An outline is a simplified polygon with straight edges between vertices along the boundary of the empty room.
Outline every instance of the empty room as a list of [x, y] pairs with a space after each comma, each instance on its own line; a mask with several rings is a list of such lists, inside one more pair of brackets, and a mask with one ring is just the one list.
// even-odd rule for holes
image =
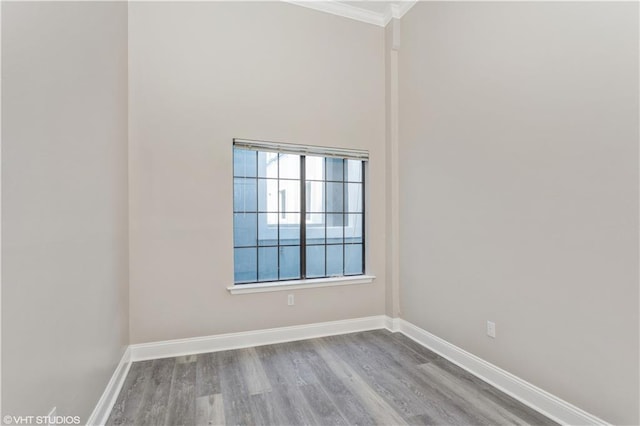
[[0, 1], [1, 115], [1, 423], [7, 425], [640, 425], [640, 3], [600, 1]]

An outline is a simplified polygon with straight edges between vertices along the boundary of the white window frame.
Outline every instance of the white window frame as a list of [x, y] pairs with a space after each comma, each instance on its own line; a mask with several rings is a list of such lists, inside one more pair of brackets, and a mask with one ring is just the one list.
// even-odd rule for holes
[[[297, 289], [309, 289], [314, 288], [364, 284], [371, 283], [375, 280], [375, 276], [368, 273], [368, 244], [369, 238], [364, 237], [364, 269], [362, 275], [353, 275], [319, 278], [309, 278], [277, 281], [236, 284], [226, 287], [231, 294], [242, 294], [290, 290]], [[361, 150], [312, 146], [240, 139], [233, 139], [233, 148], [241, 148], [253, 150], [310, 156], [317, 156], [335, 158], [360, 160], [366, 163], [369, 159], [369, 153], [365, 150]], [[366, 218], [368, 209], [363, 209], [365, 224], [369, 222]], [[366, 189], [367, 172], [363, 176], [363, 185]], [[366, 206], [366, 192], [363, 196]], [[363, 229], [363, 235], [366, 235], [366, 229]]]

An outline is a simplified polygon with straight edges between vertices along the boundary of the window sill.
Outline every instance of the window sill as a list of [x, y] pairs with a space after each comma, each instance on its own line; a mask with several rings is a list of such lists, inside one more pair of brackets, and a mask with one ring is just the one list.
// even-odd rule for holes
[[309, 279], [285, 281], [265, 283], [240, 284], [231, 286], [227, 288], [231, 294], [241, 294], [292, 290], [349, 285], [364, 284], [373, 282], [376, 277], [371, 275], [356, 275], [358, 276], [335, 277], [329, 278]]

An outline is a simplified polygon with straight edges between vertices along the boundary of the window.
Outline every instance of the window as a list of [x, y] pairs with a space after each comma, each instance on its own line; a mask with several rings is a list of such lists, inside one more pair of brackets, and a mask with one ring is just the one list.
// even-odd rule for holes
[[365, 159], [361, 151], [353, 151], [360, 155], [354, 158], [350, 151], [334, 150], [235, 140], [234, 148], [234, 282], [238, 284], [363, 275], [365, 270], [364, 200]]

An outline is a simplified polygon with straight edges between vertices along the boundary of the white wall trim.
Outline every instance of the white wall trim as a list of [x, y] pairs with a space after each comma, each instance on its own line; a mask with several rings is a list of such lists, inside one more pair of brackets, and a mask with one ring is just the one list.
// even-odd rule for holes
[[483, 380], [526, 405], [559, 423], [570, 425], [610, 425], [607, 422], [543, 390], [520, 378], [464, 350], [400, 318], [399, 323], [399, 330], [405, 335]]
[[381, 14], [332, 0], [318, 1], [283, 0], [285, 2], [312, 9], [367, 23], [384, 27], [385, 25], [384, 16]]
[[401, 19], [419, 0], [406, 0], [396, 5], [391, 5], [392, 17], [397, 19]]
[[131, 361], [137, 361], [187, 355], [279, 343], [362, 331], [386, 328], [386, 315], [375, 316], [311, 324], [216, 335], [201, 337], [172, 340], [130, 345]]
[[131, 365], [130, 348], [128, 346], [123, 355], [105, 389], [92, 413], [86, 423], [88, 426], [100, 426], [105, 425], [122, 387]]
[[400, 19], [409, 9], [417, 3], [417, 0], [403, 0], [397, 4], [390, 4], [384, 12], [380, 13], [358, 7], [353, 4], [346, 4], [339, 1], [331, 0], [282, 0], [282, 1], [304, 7], [336, 15], [379, 26], [384, 27], [389, 23], [392, 18]]
[[352, 276], [334, 277], [315, 279], [304, 279], [263, 283], [239, 284], [227, 287], [227, 290], [232, 294], [241, 294], [278, 291], [301, 290], [315, 288], [350, 285], [367, 284], [373, 282], [376, 277], [369, 275]]
[[385, 328], [388, 330], [392, 332], [396, 332], [400, 331], [400, 323], [401, 319], [399, 318], [392, 318], [388, 316], [386, 316], [385, 321]]

